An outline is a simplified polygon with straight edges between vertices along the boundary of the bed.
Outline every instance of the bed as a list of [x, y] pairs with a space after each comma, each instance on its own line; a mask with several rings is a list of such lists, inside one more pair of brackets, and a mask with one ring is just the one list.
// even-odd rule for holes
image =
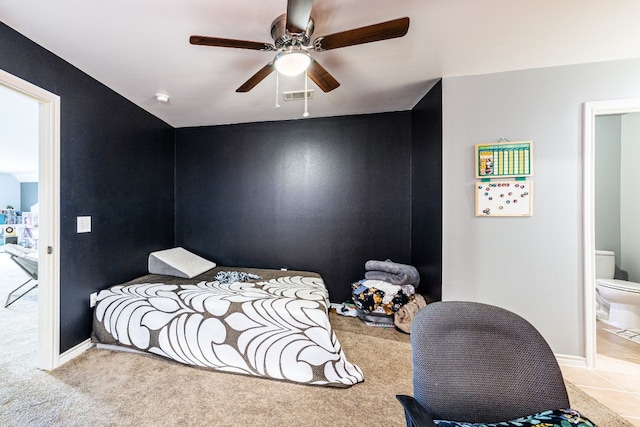
[[290, 271], [216, 266], [192, 277], [176, 277], [181, 274], [165, 267], [153, 269], [150, 255], [150, 273], [161, 271], [169, 274], [149, 274], [98, 292], [93, 319], [92, 341], [101, 347], [138, 351], [162, 356], [184, 364], [226, 372], [313, 385], [345, 387], [364, 381], [361, 369], [347, 360], [329, 321], [328, 312], [329, 305], [328, 292], [320, 275], [312, 272]]

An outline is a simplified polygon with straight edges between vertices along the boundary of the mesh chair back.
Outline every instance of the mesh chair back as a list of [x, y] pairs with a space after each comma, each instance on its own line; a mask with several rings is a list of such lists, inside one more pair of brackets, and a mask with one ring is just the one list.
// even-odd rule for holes
[[413, 365], [414, 396], [435, 419], [486, 423], [510, 420], [549, 409], [569, 408], [569, 402], [563, 378], [554, 354], [542, 336], [529, 322], [512, 312], [495, 306], [471, 302], [437, 302], [428, 305], [417, 314], [413, 321], [411, 337]]

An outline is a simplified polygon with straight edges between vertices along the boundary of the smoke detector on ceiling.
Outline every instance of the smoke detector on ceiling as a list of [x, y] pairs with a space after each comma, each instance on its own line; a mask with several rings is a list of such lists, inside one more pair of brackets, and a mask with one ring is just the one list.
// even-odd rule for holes
[[168, 95], [164, 93], [157, 93], [155, 96], [156, 100], [159, 102], [164, 103], [168, 103], [170, 99], [169, 95]]

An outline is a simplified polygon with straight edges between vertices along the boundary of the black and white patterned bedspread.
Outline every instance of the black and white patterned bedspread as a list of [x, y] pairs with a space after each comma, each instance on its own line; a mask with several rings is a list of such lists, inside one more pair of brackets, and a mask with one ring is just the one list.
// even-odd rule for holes
[[[97, 343], [116, 345], [163, 356], [185, 364], [228, 372], [315, 385], [347, 387], [365, 380], [359, 367], [347, 361], [328, 319], [328, 293], [321, 277], [314, 273], [219, 267], [191, 280], [157, 275], [149, 275], [99, 292], [95, 309], [92, 339]], [[213, 280], [218, 271], [238, 270], [260, 275], [263, 279], [247, 282], [223, 283]]]

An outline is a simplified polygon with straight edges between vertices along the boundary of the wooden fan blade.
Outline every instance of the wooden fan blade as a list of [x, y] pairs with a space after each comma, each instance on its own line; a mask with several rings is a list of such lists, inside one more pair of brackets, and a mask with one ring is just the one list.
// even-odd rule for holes
[[237, 92], [247, 92], [249, 91], [269, 75], [275, 70], [272, 62], [267, 64], [250, 78], [242, 85], [235, 91]]
[[363, 27], [332, 34], [324, 37], [320, 37], [314, 41], [314, 50], [321, 51], [378, 41], [390, 39], [404, 36], [407, 32], [409, 27], [409, 18], [405, 17], [398, 19]]
[[302, 33], [305, 31], [308, 25], [310, 18], [313, 0], [288, 0], [287, 4], [286, 23], [286, 27], [289, 32], [297, 34]]
[[340, 83], [323, 67], [315, 60], [313, 58], [307, 70], [307, 74], [310, 79], [319, 87], [325, 92], [328, 92], [333, 90], [340, 86]]
[[231, 39], [213, 37], [194, 35], [192, 35], [189, 40], [192, 45], [202, 45], [220, 47], [238, 48], [245, 49], [268, 51], [272, 51], [276, 48], [271, 44], [251, 41]]

